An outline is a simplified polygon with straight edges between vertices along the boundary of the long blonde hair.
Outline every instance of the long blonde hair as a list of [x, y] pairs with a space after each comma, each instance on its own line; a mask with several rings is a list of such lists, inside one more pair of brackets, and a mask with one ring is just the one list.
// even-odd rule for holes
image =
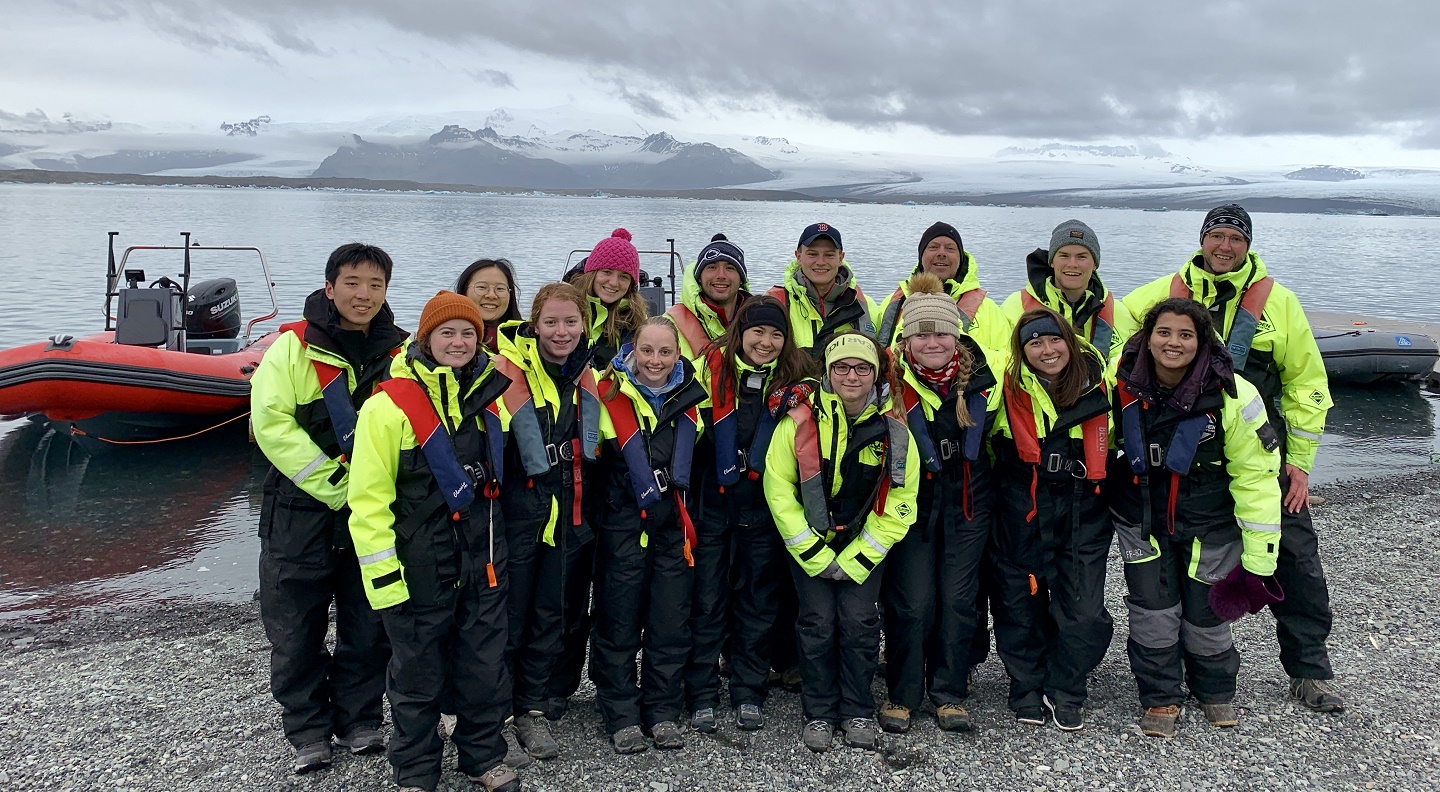
[[[648, 305], [638, 292], [638, 280], [632, 277], [630, 287], [613, 309], [607, 306], [607, 314], [601, 337], [618, 347], [627, 332], [633, 336], [648, 319]], [[583, 274], [574, 281], [574, 285], [586, 298], [595, 297], [599, 301], [594, 292], [595, 271]], [[590, 326], [587, 318], [587, 332]]]

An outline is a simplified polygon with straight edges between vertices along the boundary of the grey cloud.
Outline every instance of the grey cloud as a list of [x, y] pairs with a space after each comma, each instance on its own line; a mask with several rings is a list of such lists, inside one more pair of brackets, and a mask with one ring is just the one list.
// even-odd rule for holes
[[651, 93], [642, 90], [638, 91], [631, 90], [621, 78], [609, 78], [613, 86], [612, 94], [623, 101], [635, 112], [643, 116], [676, 120], [676, 116], [666, 108], [662, 101]]
[[655, 91], [664, 91], [708, 107], [716, 102], [764, 103], [863, 127], [910, 123], [944, 133], [1089, 140], [1105, 137], [1199, 137], [1218, 135], [1393, 133], [1395, 126], [1440, 124], [1440, 95], [1431, 82], [1440, 69], [1440, 4], [1429, 0], [1397, 0], [1360, 6], [1339, 0], [1313, 0], [1304, 4], [1223, 0], [1184, 6], [1147, 0], [1104, 0], [1083, 4], [1059, 0], [995, 0], [946, 5], [927, 0], [807, 0], [780, 4], [765, 0], [702, 1], [644, 0], [601, 4], [569, 0], [451, 2], [447, 0], [310, 0], [301, 9], [288, 0], [219, 0], [202, 10], [191, 0], [151, 0], [150, 7], [165, 7], [198, 24], [215, 6], [266, 23], [360, 15], [444, 42], [486, 40], [635, 79], [650, 87], [640, 93], [619, 86], [618, 96], [640, 112], [665, 111]]
[[516, 86], [510, 74], [506, 72], [491, 69], [483, 70], [467, 70], [467, 74], [475, 81], [499, 88], [515, 88]]

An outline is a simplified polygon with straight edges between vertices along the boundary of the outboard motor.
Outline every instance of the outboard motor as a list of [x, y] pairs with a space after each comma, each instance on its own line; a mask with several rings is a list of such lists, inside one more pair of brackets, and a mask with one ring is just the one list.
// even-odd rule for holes
[[236, 282], [230, 278], [218, 278], [204, 281], [191, 287], [186, 297], [185, 326], [187, 342], [215, 339], [235, 339], [239, 335], [241, 323], [241, 311]]

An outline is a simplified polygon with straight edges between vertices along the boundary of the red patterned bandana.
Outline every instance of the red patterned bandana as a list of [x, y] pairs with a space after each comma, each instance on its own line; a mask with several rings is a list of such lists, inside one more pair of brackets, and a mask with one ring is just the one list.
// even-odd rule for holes
[[960, 365], [960, 351], [958, 346], [949, 362], [943, 367], [939, 369], [931, 369], [919, 364], [907, 351], [907, 357], [912, 369], [920, 380], [944, 397], [948, 395], [951, 386], [954, 381]]

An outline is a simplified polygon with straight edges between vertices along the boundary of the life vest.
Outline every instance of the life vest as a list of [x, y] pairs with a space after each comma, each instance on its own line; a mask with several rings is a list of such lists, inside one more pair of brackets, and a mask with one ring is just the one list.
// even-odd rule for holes
[[974, 425], [965, 429], [960, 443], [944, 438], [937, 445], [930, 430], [930, 423], [926, 418], [922, 397], [910, 382], [902, 382], [902, 402], [910, 432], [916, 441], [918, 454], [928, 470], [932, 472], [941, 472], [944, 463], [957, 454], [972, 462], [978, 459], [984, 432], [983, 425], [988, 399], [983, 391], [977, 391], [966, 397], [967, 409], [972, 417], [979, 416]]
[[[818, 433], [818, 424], [810, 403], [801, 403], [787, 412], [796, 426], [795, 443], [801, 500], [808, 523], [814, 533], [826, 541], [833, 536], [845, 534], [848, 526], [835, 524], [829, 506], [830, 483], [825, 480], [824, 465]], [[904, 486], [905, 468], [909, 434], [904, 419], [891, 410], [881, 414], [887, 428], [882, 438], [887, 474], [880, 477], [870, 497], [870, 502], [863, 504], [855, 518], [860, 520], [867, 510], [879, 515], [883, 514], [889, 489]], [[801, 560], [807, 560], [819, 551], [824, 542], [819, 542], [800, 554]], [[831, 460], [832, 464], [838, 466], [841, 460]]]
[[[314, 359], [310, 359], [320, 384], [322, 397], [333, 427], [337, 441], [342, 451], [341, 461], [347, 459], [353, 452], [354, 436], [358, 420], [358, 412], [352, 400], [345, 369]], [[309, 348], [305, 336], [309, 320], [301, 320], [280, 326], [280, 332], [293, 332], [303, 348]]]
[[[1102, 305], [1093, 322], [1088, 340], [1104, 356], [1108, 357], [1114, 334], [1114, 295], [1107, 290]], [[1021, 298], [1022, 310], [1027, 311], [1038, 308], [1047, 307], [1032, 295], [1028, 289], [1021, 289]]]
[[[885, 309], [878, 332], [878, 338], [885, 347], [894, 340], [893, 336], [899, 324], [903, 303], [907, 297], [902, 287], [897, 287]], [[976, 288], [965, 292], [955, 301], [961, 314], [962, 329], [968, 332], [987, 294], [984, 289]]]
[[1150, 409], [1148, 404], [1131, 395], [1123, 379], [1117, 382], [1117, 395], [1121, 408], [1124, 453], [1142, 493], [1142, 535], [1149, 538], [1152, 519], [1149, 494], [1149, 477], [1151, 469], [1169, 470], [1170, 482], [1167, 510], [1167, 528], [1170, 535], [1175, 533], [1175, 519], [1180, 477], [1188, 475], [1211, 418], [1206, 414], [1198, 414], [1180, 421], [1177, 425], [1168, 447], [1146, 442], [1142, 410]]
[[[1242, 297], [1225, 344], [1232, 358], [1235, 372], [1240, 372], [1245, 369], [1258, 325], [1274, 284], [1274, 279], [1267, 276], [1247, 286]], [[1192, 298], [1193, 292], [1178, 272], [1171, 280], [1170, 297]]]
[[652, 464], [633, 402], [622, 393], [606, 402], [605, 397], [620, 385], [610, 379], [599, 384], [599, 394], [616, 432], [622, 456], [628, 470], [633, 494], [644, 518], [649, 507], [659, 502], [665, 493], [673, 492], [684, 536], [683, 553], [689, 566], [694, 566], [693, 549], [699, 542], [680, 491], [688, 489], [694, 449], [698, 435], [699, 413], [697, 405], [693, 405], [677, 419], [674, 444], [668, 469], [658, 469]]
[[[1052, 453], [1042, 462], [1040, 445], [1031, 396], [1025, 390], [1006, 381], [1003, 393], [1010, 429], [1021, 461], [1031, 466], [1032, 476], [1030, 487], [1032, 507], [1026, 518], [1027, 522], [1033, 520], [1038, 512], [1037, 489], [1039, 472], [1042, 466], [1050, 473], [1058, 473], [1067, 470], [1064, 456]], [[1095, 483], [1097, 487], [1106, 477], [1106, 466], [1108, 454], [1108, 410], [1082, 421], [1083, 475], [1075, 476], [1072, 462], [1071, 476]]]
[[789, 293], [785, 286], [773, 286], [765, 293], [779, 300], [786, 311], [786, 315], [791, 325], [791, 331], [796, 334], [796, 342], [797, 346], [808, 351], [814, 356], [819, 355], [819, 349], [812, 349], [816, 343], [839, 327], [852, 323], [859, 329], [864, 330], [869, 323], [869, 317], [863, 292], [858, 286], [845, 286], [854, 292], [853, 302], [839, 307], [841, 311], [828, 315], [823, 314], [823, 301], [817, 311], [822, 314], [821, 325], [817, 328], [807, 322], [808, 339], [799, 335], [800, 331], [791, 315], [788, 301]]
[[738, 388], [738, 383], [724, 383], [722, 370], [723, 350], [715, 349], [707, 357], [707, 368], [709, 372], [712, 400], [712, 428], [716, 453], [717, 480], [723, 494], [724, 487], [735, 484], [743, 473], [755, 481], [763, 470], [763, 460], [777, 422], [770, 410], [764, 410], [749, 449], [743, 452], [738, 447], [738, 426], [735, 414]]
[[689, 346], [692, 354], [697, 355], [712, 341], [703, 324], [690, 308], [683, 304], [677, 303], [670, 308], [665, 314], [674, 324], [681, 335]]

